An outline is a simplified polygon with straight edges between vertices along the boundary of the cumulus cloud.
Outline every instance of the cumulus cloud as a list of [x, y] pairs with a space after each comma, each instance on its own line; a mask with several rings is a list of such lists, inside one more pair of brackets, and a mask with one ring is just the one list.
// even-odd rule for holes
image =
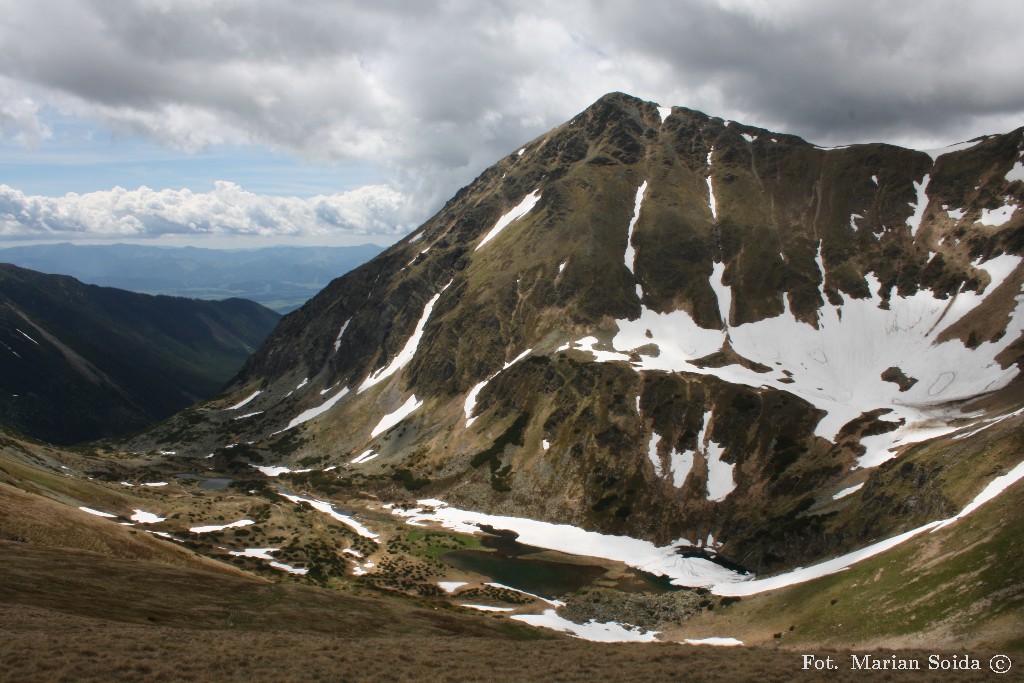
[[1024, 79], [1018, 78], [1019, 34], [1024, 5], [993, 0], [831, 3], [814, 0], [653, 0], [643, 3], [580, 0], [399, 2], [232, 0], [79, 0], [0, 0], [0, 79], [10, 85], [0, 115], [0, 128], [29, 142], [47, 134], [36, 112], [40, 105], [189, 151], [219, 145], [258, 145], [320, 161], [373, 163], [389, 170], [403, 187], [411, 213], [422, 219], [493, 161], [579, 112], [604, 93], [615, 90], [795, 134], [821, 144], [877, 141], [934, 146], [1020, 126], [1024, 117]]
[[84, 237], [124, 238], [144, 238], [170, 235], [272, 237], [337, 237], [345, 235], [402, 235], [413, 227], [400, 222], [406, 199], [400, 191], [384, 186], [365, 186], [345, 193], [307, 198], [267, 196], [250, 193], [233, 183], [221, 181], [209, 193], [194, 193], [188, 190], [154, 190], [144, 187], [132, 190], [117, 187], [112, 190], [80, 194], [71, 193], [61, 197], [29, 196], [6, 185], [0, 185], [0, 238], [53, 238], [68, 239]]

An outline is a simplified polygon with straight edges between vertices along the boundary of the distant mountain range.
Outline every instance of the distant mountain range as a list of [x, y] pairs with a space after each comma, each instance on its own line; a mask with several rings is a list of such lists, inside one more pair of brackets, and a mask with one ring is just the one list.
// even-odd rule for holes
[[382, 251], [381, 247], [370, 244], [347, 247], [294, 247], [280, 246], [251, 249], [217, 249], [119, 244], [109, 245], [79, 245], [61, 243], [0, 249], [0, 263], [6, 262], [45, 273], [68, 275], [87, 283], [151, 294], [162, 294], [204, 299], [246, 298], [283, 313], [299, 307], [331, 281], [372, 258]]
[[205, 301], [165, 296], [153, 296], [85, 284], [66, 276], [47, 275], [0, 263], [0, 424], [55, 443], [66, 444], [119, 434], [145, 427], [217, 392], [279, 320], [279, 313], [247, 300]]

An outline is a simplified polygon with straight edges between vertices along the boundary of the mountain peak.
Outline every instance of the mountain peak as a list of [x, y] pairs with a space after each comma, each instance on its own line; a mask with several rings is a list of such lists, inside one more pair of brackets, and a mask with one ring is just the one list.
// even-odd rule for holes
[[[611, 92], [565, 123], [497, 161], [412, 235], [333, 284], [282, 323], [237, 377], [231, 395], [207, 410], [207, 435], [184, 447], [204, 454], [243, 439], [264, 457], [293, 462], [318, 456], [349, 471], [371, 489], [393, 475], [472, 508], [559, 521], [659, 540], [717, 538], [725, 552], [761, 569], [785, 555], [793, 564], [870, 534], [871, 502], [860, 519], [820, 520], [819, 541], [780, 553], [787, 536], [767, 538], [757, 530], [791, 523], [834, 492], [888, 474], [878, 466], [896, 457], [901, 446], [954, 427], [964, 416], [951, 407], [1008, 386], [1016, 379], [1024, 317], [1016, 299], [1023, 281], [1024, 185], [1017, 177], [1022, 145], [1019, 131], [936, 156], [881, 144], [822, 149], [797, 138]], [[254, 417], [238, 425], [225, 407], [258, 389]]]

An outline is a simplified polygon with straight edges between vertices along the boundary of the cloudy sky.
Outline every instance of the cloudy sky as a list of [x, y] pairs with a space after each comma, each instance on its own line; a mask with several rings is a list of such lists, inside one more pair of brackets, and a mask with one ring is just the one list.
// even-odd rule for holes
[[1019, 73], [1024, 4], [1017, 1], [871, 0], [647, 0], [377, 1], [373, 3], [335, 0], [0, 0], [0, 245], [44, 239], [149, 240], [210, 245], [390, 243], [414, 228], [492, 162], [577, 113], [607, 91], [622, 91], [666, 105], [681, 105], [830, 145], [875, 141], [932, 148], [1024, 125], [1024, 82]]

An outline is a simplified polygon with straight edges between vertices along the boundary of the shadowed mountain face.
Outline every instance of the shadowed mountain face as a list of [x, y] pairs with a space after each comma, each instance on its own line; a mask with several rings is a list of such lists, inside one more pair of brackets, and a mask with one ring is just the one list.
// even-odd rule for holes
[[602, 531], [710, 547], [759, 573], [794, 566], [957, 512], [943, 479], [947, 462], [934, 454], [911, 458], [900, 448], [970, 426], [1015, 402], [1024, 314], [1019, 308], [1024, 247], [1024, 129], [929, 153], [876, 144], [824, 150], [795, 137], [613, 94], [485, 171], [416, 232], [359, 269], [333, 282], [307, 305], [284, 318], [235, 379], [228, 395], [137, 440], [199, 456], [245, 440], [252, 459], [293, 466], [300, 461], [341, 466], [370, 489], [379, 481], [403, 481], [407, 488], [469, 508], [570, 523]]
[[50, 442], [65, 444], [111, 436], [143, 428], [219, 391], [279, 319], [279, 315], [253, 302], [237, 299], [215, 302], [146, 295], [83, 284], [70, 277], [47, 275], [0, 263], [0, 423]]

